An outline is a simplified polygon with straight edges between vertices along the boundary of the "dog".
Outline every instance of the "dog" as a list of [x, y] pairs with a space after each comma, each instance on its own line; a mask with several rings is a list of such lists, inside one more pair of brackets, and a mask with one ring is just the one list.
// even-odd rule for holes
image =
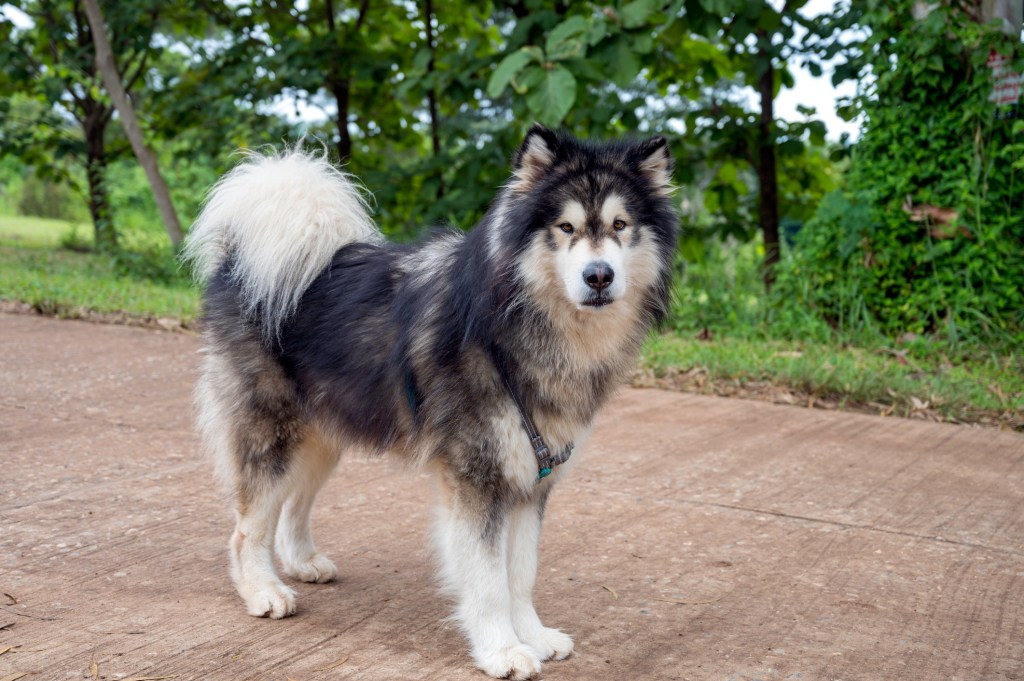
[[599, 409], [625, 380], [650, 329], [666, 316], [679, 221], [672, 202], [672, 161], [665, 138], [595, 144], [535, 124], [514, 156], [512, 176], [473, 231], [439, 230], [414, 246], [387, 243], [370, 218], [362, 189], [322, 156], [292, 149], [276, 154], [252, 154], [216, 183], [191, 231], [185, 253], [204, 286], [204, 360], [196, 391], [199, 431], [233, 500], [237, 523], [229, 543], [230, 573], [249, 614], [283, 619], [296, 611], [296, 593], [278, 577], [273, 561], [275, 550], [286, 575], [305, 582], [328, 582], [339, 574], [335, 564], [314, 547], [309, 518], [317, 493], [345, 451], [389, 453], [432, 472], [440, 492], [435, 536], [442, 584], [455, 601], [455, 615], [477, 666], [492, 677], [526, 679], [539, 673], [542, 662], [571, 655], [571, 636], [542, 625], [532, 603], [541, 524], [550, 490], [572, 467]]

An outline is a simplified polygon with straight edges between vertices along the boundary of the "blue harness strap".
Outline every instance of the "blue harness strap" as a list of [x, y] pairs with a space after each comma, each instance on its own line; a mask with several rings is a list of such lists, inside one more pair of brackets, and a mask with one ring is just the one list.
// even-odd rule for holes
[[492, 355], [494, 363], [508, 392], [512, 398], [520, 415], [522, 424], [528, 435], [538, 463], [538, 482], [553, 472], [554, 468], [566, 462], [570, 457], [575, 444], [571, 442], [558, 454], [553, 455], [531, 418], [521, 398], [513, 386], [503, 362], [499, 360], [500, 355], [496, 348], [492, 348]]

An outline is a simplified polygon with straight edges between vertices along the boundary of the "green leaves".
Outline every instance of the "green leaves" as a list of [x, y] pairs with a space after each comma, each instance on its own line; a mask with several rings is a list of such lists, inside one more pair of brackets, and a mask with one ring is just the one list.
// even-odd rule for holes
[[572, 15], [557, 24], [545, 35], [543, 49], [537, 45], [525, 45], [505, 56], [488, 79], [487, 92], [491, 98], [498, 98], [510, 87], [519, 95], [525, 95], [525, 103], [531, 117], [549, 126], [559, 126], [576, 103], [578, 84], [576, 73], [586, 80], [599, 81], [605, 77], [606, 70], [588, 55], [589, 46], [602, 42], [607, 29], [603, 18]]
[[733, 3], [728, 0], [699, 0], [699, 4], [706, 12], [720, 16], [725, 16], [731, 13]]
[[528, 52], [521, 50], [509, 54], [500, 62], [488, 81], [487, 90], [488, 95], [493, 98], [499, 97], [513, 79], [526, 64], [530, 63], [533, 58]]
[[[687, 130], [686, 139], [673, 142], [680, 160], [675, 180], [701, 182], [727, 161], [711, 204], [722, 210], [708, 219], [723, 219], [740, 231], [757, 222], [750, 208], [757, 198], [750, 167], [750, 110], [721, 98], [746, 66], [720, 32], [726, 23], [744, 39], [756, 28], [785, 23], [778, 12], [739, 0], [624, 0], [559, 4], [528, 0], [521, 13], [504, 4], [482, 6], [462, 0], [435, 3], [436, 29], [429, 44], [423, 33], [423, 9], [419, 4], [369, 3], [364, 18], [355, 5], [328, 16], [323, 0], [303, 4], [255, 2], [238, 13], [227, 11], [199, 20], [187, 3], [174, 3], [182, 30], [174, 36], [190, 51], [187, 56], [168, 52], [161, 63], [151, 130], [179, 142], [179, 149], [254, 146], [304, 132], [338, 142], [348, 130], [352, 169], [378, 191], [381, 221], [412, 237], [426, 220], [471, 223], [491, 196], [486, 187], [501, 183], [508, 148], [516, 144], [522, 122], [536, 120], [586, 136], [611, 137], [643, 129], [652, 133]], [[148, 0], [126, 0], [117, 7], [129, 18]], [[60, 80], [53, 82], [52, 100], [67, 98]], [[297, 120], [317, 108], [325, 113], [321, 121]], [[283, 117], [274, 103], [296, 101]], [[337, 126], [339, 108], [349, 125]], [[776, 67], [781, 87], [788, 74]], [[238, 82], [247, 83], [239, 98]]]
[[619, 13], [619, 17], [623, 26], [628, 29], [634, 29], [645, 25], [648, 21], [652, 14], [659, 10], [664, 3], [659, 0], [636, 0], [622, 7]]
[[577, 81], [570, 70], [561, 64], [555, 64], [544, 60], [539, 48], [525, 48], [507, 55], [492, 74], [488, 82], [487, 91], [492, 98], [499, 97], [510, 84], [518, 94], [525, 94], [526, 105], [534, 118], [546, 125], [555, 127], [559, 125], [571, 109], [576, 100]]
[[577, 82], [572, 73], [562, 66], [558, 65], [546, 71], [538, 85], [532, 89], [527, 98], [527, 104], [532, 112], [536, 115], [539, 121], [549, 126], [558, 126], [575, 103]]
[[623, 88], [628, 87], [634, 80], [640, 71], [641, 67], [640, 58], [625, 35], [619, 34], [604, 44], [599, 50], [595, 51], [595, 60], [599, 66], [616, 86]]
[[546, 40], [545, 51], [549, 60], [556, 61], [578, 57], [582, 56], [586, 49], [586, 36], [589, 26], [587, 20], [579, 16], [574, 16], [565, 20], [549, 32]]
[[[1006, 38], [974, 21], [960, 3], [930, 5], [925, 20], [912, 18], [907, 4], [869, 3], [860, 18], [869, 31], [843, 55], [852, 60], [835, 67], [836, 82], [871, 71], [875, 76], [865, 95], [843, 101], [838, 111], [846, 119], [861, 113], [868, 122], [852, 156], [844, 191], [827, 197], [802, 230], [794, 258], [800, 265], [800, 285], [810, 292], [807, 304], [841, 332], [852, 324], [868, 323], [895, 337], [910, 331], [962, 342], [965, 337], [1000, 343], [1014, 333], [1024, 336], [1024, 316], [1015, 282], [1024, 281], [1024, 260], [1019, 256], [1024, 239], [1019, 172], [1013, 164], [1024, 152], [1024, 144], [1015, 143], [1012, 122], [998, 118], [991, 102], [992, 74], [983, 62]], [[824, 130], [807, 127], [811, 143], [820, 141]], [[781, 154], [780, 165], [801, 157]], [[805, 178], [816, 169], [807, 165]]]

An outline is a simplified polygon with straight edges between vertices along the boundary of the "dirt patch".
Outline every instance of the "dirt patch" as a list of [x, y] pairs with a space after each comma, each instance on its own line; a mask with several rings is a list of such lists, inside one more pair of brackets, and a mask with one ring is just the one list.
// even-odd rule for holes
[[[623, 390], [599, 413], [593, 434], [574, 456], [576, 468], [560, 481], [547, 509], [535, 599], [542, 620], [575, 635], [576, 651], [568, 660], [545, 664], [543, 678], [553, 681], [728, 679], [1024, 679], [1024, 602], [1019, 598], [1024, 534], [1020, 491], [1024, 486], [1024, 437], [1016, 433], [685, 394], [663, 390]], [[199, 339], [189, 335], [8, 314], [0, 319], [5, 358], [0, 380], [0, 679], [208, 679], [481, 681], [456, 626], [444, 621], [452, 607], [438, 594], [429, 546], [434, 490], [427, 479], [380, 458], [347, 457], [321, 494], [313, 522], [319, 548], [339, 562], [341, 579], [326, 585], [287, 582], [300, 592], [298, 615], [281, 621], [248, 617], [231, 584], [225, 553], [234, 520], [195, 441], [190, 404], [198, 362]]]

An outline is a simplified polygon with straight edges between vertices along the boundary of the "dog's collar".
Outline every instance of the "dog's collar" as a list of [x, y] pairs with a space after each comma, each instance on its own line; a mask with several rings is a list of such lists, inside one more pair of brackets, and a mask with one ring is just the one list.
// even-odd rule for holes
[[513, 385], [500, 354], [495, 349], [492, 353], [496, 367], [508, 392], [512, 398], [520, 415], [523, 426], [529, 437], [538, 465], [538, 481], [550, 475], [554, 468], [566, 462], [570, 457], [574, 446], [574, 442], [569, 442], [559, 454], [553, 454], [536, 427], [525, 406], [520, 396]]

